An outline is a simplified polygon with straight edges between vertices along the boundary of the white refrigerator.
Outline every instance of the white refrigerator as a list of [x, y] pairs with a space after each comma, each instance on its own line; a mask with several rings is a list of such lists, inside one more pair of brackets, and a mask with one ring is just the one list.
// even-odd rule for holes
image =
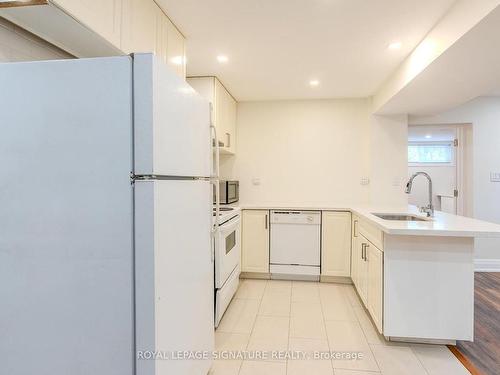
[[212, 233], [212, 148], [209, 104], [151, 53], [131, 56], [73, 60], [0, 64], [0, 302], [0, 372], [11, 375], [57, 375], [82, 374], [103, 375], [152, 374], [201, 375], [209, 372], [214, 341], [214, 290]]

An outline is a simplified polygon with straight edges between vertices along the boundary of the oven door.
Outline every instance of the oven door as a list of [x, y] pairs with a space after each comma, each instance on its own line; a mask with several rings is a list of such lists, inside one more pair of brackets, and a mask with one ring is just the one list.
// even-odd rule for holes
[[216, 288], [218, 289], [222, 287], [225, 283], [234, 269], [240, 265], [240, 217], [239, 215], [220, 225], [219, 232], [216, 243], [215, 266], [215, 274]]

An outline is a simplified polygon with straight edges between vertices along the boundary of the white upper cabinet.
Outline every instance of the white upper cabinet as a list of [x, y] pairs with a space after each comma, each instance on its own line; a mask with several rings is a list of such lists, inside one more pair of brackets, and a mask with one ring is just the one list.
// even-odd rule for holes
[[141, 52], [156, 52], [159, 47], [158, 43], [160, 39], [158, 33], [161, 11], [154, 1], [142, 0], [123, 0], [123, 21], [122, 44], [122, 48], [126, 53]]
[[79, 58], [120, 55], [124, 54], [121, 49], [122, 17], [123, 0], [54, 0], [45, 2], [40, 2], [35, 5], [28, 5], [20, 1], [13, 2], [6, 7], [0, 9], [0, 16], [25, 29], [71, 54]]
[[213, 112], [212, 115], [212, 120], [217, 130], [217, 134], [221, 153], [232, 154], [236, 154], [236, 131], [237, 109], [237, 102], [216, 77], [191, 77], [186, 80], [194, 89], [212, 103]]
[[185, 40], [183, 36], [176, 27], [164, 13], [160, 11], [157, 16], [156, 25], [156, 36], [155, 53], [181, 77], [185, 78]]
[[185, 38], [154, 0], [52, 0], [43, 5], [31, 6], [12, 6], [0, 9], [0, 15], [79, 58], [91, 57], [121, 55], [137, 52], [154, 53], [164, 60], [180, 76], [185, 80]]
[[351, 276], [351, 216], [350, 212], [337, 212], [323, 211], [322, 216], [322, 247], [321, 276], [334, 276], [347, 277]]
[[162, 10], [158, 7], [154, 1], [144, 0], [124, 0], [123, 21], [122, 48], [126, 53], [141, 52], [153, 52], [158, 56], [183, 78], [185, 78], [185, 40], [183, 36]]
[[121, 38], [122, 4], [123, 0], [54, 0], [53, 2], [69, 14], [117, 47], [120, 48], [121, 44]]
[[235, 140], [236, 130], [236, 108], [237, 104], [235, 100], [218, 79], [215, 79], [216, 88], [215, 92], [216, 100], [215, 122], [218, 132], [218, 137], [223, 143], [222, 151], [230, 154], [234, 154], [236, 150]]
[[185, 38], [171, 21], [165, 16], [165, 23], [164, 27], [168, 30], [166, 34], [167, 38], [166, 62], [177, 72], [180, 77], [185, 77], [186, 73], [185, 68]]

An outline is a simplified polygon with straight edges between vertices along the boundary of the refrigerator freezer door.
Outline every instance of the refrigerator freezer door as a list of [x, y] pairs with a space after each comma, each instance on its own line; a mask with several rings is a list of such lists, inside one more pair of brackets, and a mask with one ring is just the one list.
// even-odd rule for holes
[[0, 64], [0, 121], [1, 125], [0, 148], [1, 171], [0, 184], [0, 332], [0, 373], [9, 375], [36, 374], [66, 375], [70, 374], [133, 375], [133, 248], [132, 236], [133, 198], [129, 175], [132, 160], [131, 113], [131, 62], [129, 57], [111, 58]]
[[[136, 321], [137, 370], [139, 374], [151, 374], [156, 366], [156, 374], [200, 375], [208, 373], [211, 360], [142, 360], [140, 356], [141, 351], [154, 350], [166, 353], [181, 351], [197, 352], [212, 351], [214, 347], [214, 283], [211, 236], [212, 220], [211, 184], [206, 181], [191, 181], [157, 180], [135, 182], [135, 197]], [[154, 316], [154, 322], [149, 318]]]
[[152, 54], [134, 54], [134, 118], [135, 174], [142, 175], [190, 176], [207, 177], [211, 174], [211, 162], [212, 154], [211, 150], [210, 113], [209, 103], [197, 93], [169, 67]]

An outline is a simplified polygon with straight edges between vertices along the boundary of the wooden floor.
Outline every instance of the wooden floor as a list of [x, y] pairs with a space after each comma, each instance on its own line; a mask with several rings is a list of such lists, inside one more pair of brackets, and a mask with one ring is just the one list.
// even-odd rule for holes
[[473, 374], [492, 375], [500, 375], [500, 273], [481, 273], [475, 273], [475, 319], [474, 342], [458, 342], [456, 348], [459, 353], [455, 353], [460, 360], [462, 355], [463, 359], [474, 367], [469, 369]]

